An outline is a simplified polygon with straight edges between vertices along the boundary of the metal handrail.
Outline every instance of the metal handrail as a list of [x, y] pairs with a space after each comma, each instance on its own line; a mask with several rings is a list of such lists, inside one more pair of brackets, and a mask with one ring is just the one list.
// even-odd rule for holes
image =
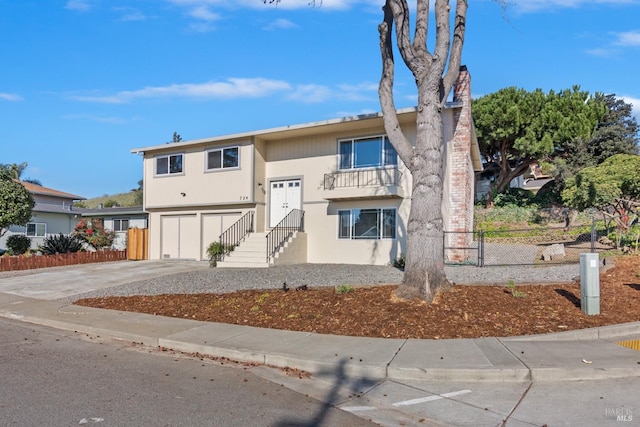
[[254, 211], [249, 211], [220, 235], [219, 238], [220, 249], [215, 258], [216, 261], [222, 261], [226, 255], [227, 255], [242, 241], [252, 232], [254, 232]]
[[338, 188], [381, 186], [398, 186], [401, 180], [402, 172], [397, 168], [385, 168], [381, 169], [357, 169], [342, 171], [324, 175], [324, 190], [332, 190]]
[[289, 238], [297, 231], [304, 231], [304, 210], [294, 209], [266, 235], [267, 243], [267, 253], [266, 260], [268, 264], [271, 260]]

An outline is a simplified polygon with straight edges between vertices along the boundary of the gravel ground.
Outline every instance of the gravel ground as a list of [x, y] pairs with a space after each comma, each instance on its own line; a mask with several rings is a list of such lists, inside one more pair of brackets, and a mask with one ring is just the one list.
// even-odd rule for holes
[[[291, 289], [301, 285], [316, 286], [397, 284], [402, 281], [403, 272], [393, 267], [385, 266], [330, 264], [305, 264], [301, 265], [278, 266], [264, 269], [205, 269], [134, 282], [73, 296], [61, 301], [72, 302], [80, 298], [91, 297], [167, 294], [178, 293], [222, 293], [250, 289], [269, 289], [281, 287], [284, 281]], [[580, 274], [580, 264], [568, 264], [552, 266], [518, 266], [496, 267], [454, 266], [445, 268], [449, 280], [457, 284], [507, 284], [511, 279], [518, 285], [529, 283], [559, 283], [570, 282]]]

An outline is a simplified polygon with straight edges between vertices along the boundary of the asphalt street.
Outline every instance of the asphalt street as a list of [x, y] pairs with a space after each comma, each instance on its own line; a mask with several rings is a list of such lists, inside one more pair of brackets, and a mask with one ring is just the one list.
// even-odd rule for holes
[[86, 336], [82, 340], [76, 335], [44, 327], [0, 318], [0, 426], [75, 426], [79, 425], [116, 426], [358, 426], [374, 425], [363, 419], [255, 375], [246, 369], [223, 366], [208, 360], [132, 347], [116, 341], [100, 341]]

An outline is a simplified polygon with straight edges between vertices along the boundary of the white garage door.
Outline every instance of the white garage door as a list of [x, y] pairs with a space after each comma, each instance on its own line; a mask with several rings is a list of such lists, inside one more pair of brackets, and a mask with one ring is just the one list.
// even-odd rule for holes
[[208, 259], [207, 250], [208, 247], [211, 243], [219, 240], [219, 236], [237, 221], [241, 218], [241, 212], [231, 212], [233, 213], [215, 214], [202, 214], [202, 238], [203, 248], [202, 259]]
[[196, 259], [199, 251], [198, 226], [195, 213], [194, 215], [166, 216], [161, 216], [161, 243], [161, 253], [163, 259]]

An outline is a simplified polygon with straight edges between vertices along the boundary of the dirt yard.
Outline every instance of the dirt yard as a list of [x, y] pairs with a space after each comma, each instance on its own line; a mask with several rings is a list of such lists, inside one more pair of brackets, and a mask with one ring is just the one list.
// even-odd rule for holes
[[600, 274], [600, 315], [588, 316], [580, 310], [580, 283], [572, 283], [536, 285], [492, 286], [459, 285], [438, 294], [434, 303], [429, 305], [419, 301], [399, 302], [394, 300], [393, 293], [396, 286], [328, 287], [301, 289], [275, 289], [218, 294], [165, 295], [97, 298], [78, 300], [76, 304], [93, 307], [215, 322], [328, 334], [369, 337], [435, 339], [528, 335], [571, 330], [636, 321], [640, 321], [640, 256], [628, 256], [617, 258], [614, 267]]

